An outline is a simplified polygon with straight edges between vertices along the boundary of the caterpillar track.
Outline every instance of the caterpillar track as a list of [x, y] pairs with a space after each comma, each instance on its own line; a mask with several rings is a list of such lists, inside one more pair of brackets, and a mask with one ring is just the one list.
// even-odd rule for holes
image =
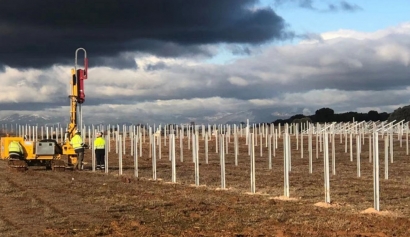
[[9, 170], [19, 172], [23, 172], [27, 170], [28, 169], [28, 165], [27, 165], [26, 161], [22, 160], [10, 159], [8, 162], [8, 164]]
[[[8, 162], [8, 164], [9, 170], [17, 172], [25, 172], [27, 169], [28, 171], [28, 165], [26, 161], [24, 160], [13, 159], [9, 159]], [[46, 169], [60, 172], [64, 172], [66, 170], [66, 166], [64, 161], [60, 160], [52, 160], [47, 166], [46, 164]]]
[[57, 171], [61, 172], [65, 171], [66, 165], [65, 167], [65, 162], [62, 160], [54, 160], [52, 161], [51, 162], [51, 167], [53, 171]]

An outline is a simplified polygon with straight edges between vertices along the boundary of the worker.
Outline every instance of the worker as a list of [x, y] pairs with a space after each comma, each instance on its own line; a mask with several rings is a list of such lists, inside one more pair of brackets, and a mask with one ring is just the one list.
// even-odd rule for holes
[[84, 155], [84, 149], [85, 145], [81, 136], [81, 132], [78, 130], [77, 130], [71, 140], [70, 143], [73, 147], [78, 158], [77, 163], [74, 167], [74, 169], [82, 170], [83, 168], [82, 161], [83, 163]]
[[20, 159], [23, 158], [24, 151], [21, 145], [18, 141], [11, 141], [9, 144], [8, 149], [9, 153], [9, 157], [12, 158], [16, 158]]
[[97, 164], [96, 169], [99, 170], [105, 170], [105, 139], [102, 137], [103, 133], [101, 132], [96, 133], [97, 137], [94, 141], [95, 156], [96, 158]]

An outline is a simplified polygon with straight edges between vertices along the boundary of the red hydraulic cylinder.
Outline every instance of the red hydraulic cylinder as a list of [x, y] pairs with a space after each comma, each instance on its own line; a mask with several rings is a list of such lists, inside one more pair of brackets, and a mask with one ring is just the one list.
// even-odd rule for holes
[[84, 103], [85, 99], [85, 95], [84, 80], [88, 79], [87, 78], [88, 68], [88, 59], [86, 58], [84, 58], [84, 69], [79, 69], [77, 70], [78, 86], [78, 95], [77, 102], [81, 104]]

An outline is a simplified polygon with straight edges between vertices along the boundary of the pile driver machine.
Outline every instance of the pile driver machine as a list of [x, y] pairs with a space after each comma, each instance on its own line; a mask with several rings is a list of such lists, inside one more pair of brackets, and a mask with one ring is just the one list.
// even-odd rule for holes
[[[77, 156], [74, 149], [70, 143], [71, 138], [74, 136], [77, 130], [81, 131], [82, 125], [82, 116], [81, 105], [85, 102], [84, 82], [88, 77], [88, 60], [86, 50], [83, 48], [78, 48], [75, 52], [75, 67], [71, 71], [69, 102], [70, 100], [70, 120], [65, 133], [63, 142], [59, 143], [53, 139], [45, 139], [37, 141], [29, 141], [24, 139], [24, 137], [12, 136], [1, 137], [0, 143], [1, 149], [0, 158], [4, 160], [8, 160], [8, 164], [10, 168], [20, 171], [24, 171], [30, 166], [44, 166], [48, 169], [59, 171], [63, 171], [67, 168], [74, 167], [77, 163]], [[9, 144], [14, 141], [16, 141], [20, 143], [23, 150], [22, 156], [15, 158], [10, 155], [8, 149]], [[78, 54], [79, 50], [84, 52], [84, 67], [80, 69], [77, 64]], [[63, 160], [67, 157], [67, 166], [65, 161]]]

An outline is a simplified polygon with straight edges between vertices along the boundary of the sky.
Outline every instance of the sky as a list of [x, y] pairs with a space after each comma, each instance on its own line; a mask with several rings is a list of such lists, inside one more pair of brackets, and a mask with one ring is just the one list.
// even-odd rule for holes
[[[3, 0], [0, 9], [0, 80], [0, 117], [16, 114], [38, 114], [46, 116], [69, 116], [69, 84], [76, 48], [86, 48], [90, 67], [85, 86], [86, 101], [83, 105], [83, 117], [86, 124], [126, 122], [137, 123], [186, 123], [191, 122], [217, 124], [229, 122], [270, 122], [297, 114], [311, 115], [320, 108], [329, 107], [337, 113], [353, 111], [366, 113], [371, 110], [389, 113], [400, 107], [410, 104], [410, 8], [409, 0], [378, 0], [138, 0], [100, 0], [97, 5], [93, 0], [56, 1], [52, 0]], [[79, 54], [80, 66], [83, 55]]]

